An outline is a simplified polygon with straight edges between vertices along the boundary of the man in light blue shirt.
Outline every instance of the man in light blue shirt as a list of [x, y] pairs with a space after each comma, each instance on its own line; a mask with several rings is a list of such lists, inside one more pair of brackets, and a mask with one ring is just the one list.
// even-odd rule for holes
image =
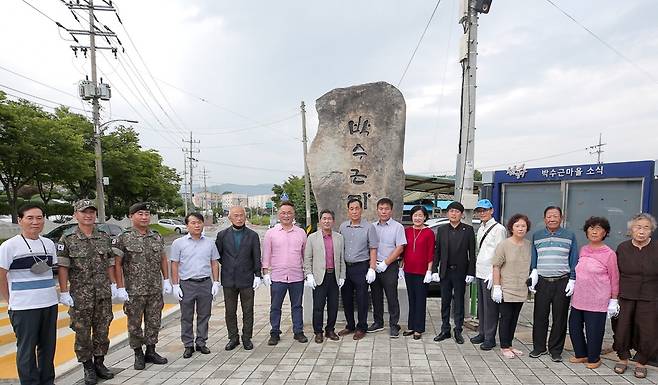
[[[185, 347], [183, 358], [190, 358], [195, 350], [207, 355], [211, 352], [205, 344], [208, 337], [208, 324], [211, 314], [212, 301], [220, 289], [218, 260], [220, 256], [213, 240], [203, 235], [204, 219], [200, 213], [191, 213], [186, 216], [185, 221], [189, 232], [186, 236], [177, 239], [172, 243], [170, 259], [172, 272], [173, 294], [180, 301], [181, 315], [181, 339]], [[196, 307], [197, 321], [197, 335], [195, 340], [193, 330], [193, 321]]]
[[398, 338], [400, 329], [399, 322], [400, 313], [397, 288], [398, 280], [399, 260], [407, 242], [403, 226], [398, 222], [391, 218], [393, 203], [390, 198], [381, 198], [377, 203], [377, 209], [379, 220], [373, 223], [378, 236], [376, 279], [370, 286], [373, 306], [373, 324], [368, 328], [368, 332], [376, 332], [384, 329], [384, 321], [383, 317], [384, 311], [383, 301], [385, 293], [387, 301], [389, 316], [390, 338]]

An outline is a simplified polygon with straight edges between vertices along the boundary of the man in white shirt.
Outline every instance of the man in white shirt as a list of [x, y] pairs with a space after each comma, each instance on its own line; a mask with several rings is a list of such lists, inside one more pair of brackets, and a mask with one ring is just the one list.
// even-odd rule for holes
[[57, 262], [55, 245], [52, 241], [39, 235], [43, 229], [45, 221], [43, 210], [40, 205], [28, 203], [18, 209], [18, 222], [21, 228], [21, 233], [5, 241], [0, 247], [0, 292], [9, 305], [9, 318], [16, 337], [16, 365], [21, 384], [33, 384], [46, 385], [53, 384], [55, 376], [54, 359], [57, 334], [58, 297], [51, 267]]
[[507, 238], [507, 229], [493, 218], [493, 204], [487, 199], [482, 199], [478, 201], [474, 212], [479, 215], [481, 223], [476, 236], [477, 255], [476, 264], [476, 272], [478, 295], [478, 304], [479, 334], [469, 339], [473, 344], [480, 344], [480, 350], [492, 350], [496, 345], [496, 334], [499, 315], [498, 304], [492, 300], [491, 293], [491, 289], [493, 284], [492, 271], [492, 261], [497, 245]]

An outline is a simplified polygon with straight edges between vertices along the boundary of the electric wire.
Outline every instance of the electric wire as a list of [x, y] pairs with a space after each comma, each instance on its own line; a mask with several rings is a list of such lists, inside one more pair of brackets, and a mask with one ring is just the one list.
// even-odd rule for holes
[[399, 87], [404, 79], [411, 64], [429, 27], [432, 21], [441, 2], [441, 0], [438, 0], [426, 25], [419, 39], [405, 68], [399, 81], [398, 82], [397, 87]]

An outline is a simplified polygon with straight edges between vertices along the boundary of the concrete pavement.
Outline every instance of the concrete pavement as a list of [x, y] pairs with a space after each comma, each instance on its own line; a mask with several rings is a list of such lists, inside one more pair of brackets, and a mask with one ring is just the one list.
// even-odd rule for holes
[[[564, 363], [553, 363], [547, 355], [535, 360], [527, 356], [531, 348], [530, 317], [532, 313], [532, 303], [525, 303], [515, 345], [526, 353], [521, 359], [503, 359], [498, 349], [486, 352], [467, 342], [459, 346], [452, 339], [436, 343], [431, 341], [440, 325], [439, 299], [428, 299], [428, 332], [418, 341], [405, 337], [390, 339], [386, 331], [368, 335], [358, 343], [349, 337], [336, 342], [326, 340], [322, 345], [312, 342], [312, 327], [308, 324], [304, 325], [310, 343], [301, 344], [293, 340], [288, 300], [284, 304], [281, 342], [275, 347], [266, 346], [269, 335], [269, 291], [260, 287], [256, 297], [254, 339], [255, 349], [247, 352], [241, 347], [229, 352], [224, 351], [227, 335], [224, 319], [224, 307], [221, 300], [214, 303], [208, 345], [212, 352], [209, 356], [196, 353], [189, 359], [182, 359], [183, 346], [180, 341], [180, 327], [178, 315], [173, 314], [163, 326], [157, 349], [169, 359], [168, 365], [156, 366], [149, 363], [144, 371], [133, 371], [133, 355], [126, 343], [120, 344], [108, 355], [106, 362], [117, 375], [103, 384], [293, 384], [568, 384], [658, 384], [658, 369], [650, 367], [648, 379], [640, 380], [633, 377], [631, 366], [624, 376], [612, 372], [613, 360], [605, 358], [603, 365], [595, 370], [586, 369], [582, 364], [575, 365], [567, 362], [572, 351], [564, 351]], [[57, 383], [62, 385], [81, 384], [82, 372], [78, 369], [58, 379]], [[611, 344], [608, 334], [604, 346]], [[343, 326], [340, 313], [338, 328]], [[476, 333], [467, 331], [469, 337]]]

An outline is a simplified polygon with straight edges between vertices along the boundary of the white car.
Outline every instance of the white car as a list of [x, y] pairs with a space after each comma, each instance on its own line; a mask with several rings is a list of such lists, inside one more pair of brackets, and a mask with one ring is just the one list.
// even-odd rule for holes
[[185, 224], [177, 220], [173, 219], [159, 219], [158, 224], [164, 227], [172, 230], [179, 234], [187, 234], [188, 232], [187, 228]]

